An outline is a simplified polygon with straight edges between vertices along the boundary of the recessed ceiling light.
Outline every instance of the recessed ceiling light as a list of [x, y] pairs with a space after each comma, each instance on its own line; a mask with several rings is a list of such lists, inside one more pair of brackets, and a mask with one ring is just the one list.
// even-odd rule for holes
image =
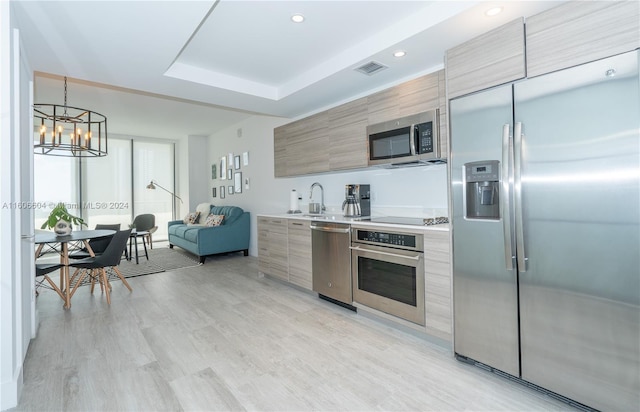
[[486, 16], [494, 16], [502, 12], [503, 8], [501, 7], [495, 7], [488, 9], [485, 13]]
[[305, 17], [303, 15], [298, 13], [299, 14], [296, 14], [292, 15], [291, 20], [296, 23], [302, 23], [305, 19]]
[[398, 50], [393, 53], [393, 56], [398, 58], [400, 57], [404, 57], [406, 55], [406, 51], [402, 50]]

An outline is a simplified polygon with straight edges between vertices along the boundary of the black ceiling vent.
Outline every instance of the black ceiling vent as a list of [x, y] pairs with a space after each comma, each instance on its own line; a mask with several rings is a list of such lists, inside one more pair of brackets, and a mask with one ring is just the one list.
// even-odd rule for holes
[[384, 65], [374, 61], [371, 61], [355, 69], [357, 71], [363, 73], [367, 75], [372, 75], [378, 72], [387, 68], [388, 67]]

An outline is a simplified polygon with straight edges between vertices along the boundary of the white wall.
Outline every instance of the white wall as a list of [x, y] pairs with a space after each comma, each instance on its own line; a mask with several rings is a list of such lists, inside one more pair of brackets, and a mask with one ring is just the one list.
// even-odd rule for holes
[[[289, 208], [290, 190], [295, 189], [304, 197], [300, 202], [301, 210], [307, 211], [311, 183], [320, 182], [325, 189], [325, 201], [328, 213], [340, 213], [345, 184], [370, 184], [372, 193], [372, 215], [381, 215], [426, 217], [447, 216], [447, 172], [446, 165], [439, 165], [397, 169], [384, 169], [374, 168], [356, 171], [322, 174], [291, 178], [274, 178], [273, 128], [291, 121], [287, 119], [261, 116], [254, 116], [234, 126], [211, 135], [209, 142], [210, 165], [202, 165], [202, 173], [210, 173], [211, 163], [215, 163], [219, 166], [221, 157], [230, 153], [241, 156], [244, 151], [249, 151], [249, 166], [242, 166], [239, 171], [243, 173], [243, 179], [250, 178], [250, 188], [239, 194], [227, 195], [225, 199], [211, 198], [211, 190], [215, 185], [219, 193], [221, 184], [227, 186], [233, 183], [226, 180], [212, 180], [209, 176], [209, 186], [201, 190], [208, 190], [210, 203], [217, 205], [236, 205], [252, 213], [251, 244], [250, 255], [257, 256], [257, 232], [256, 215], [264, 213], [286, 213]], [[314, 199], [319, 199], [319, 192], [317, 188], [314, 193]], [[238, 129], [243, 129], [239, 138]]]
[[[188, 161], [187, 165], [188, 171], [188, 194], [189, 192], [188, 207], [189, 210], [194, 210], [198, 204], [209, 201], [210, 193], [207, 196], [207, 192], [200, 189], [207, 186], [207, 182], [211, 177], [210, 167], [208, 173], [203, 173], [201, 169], [209, 163], [208, 146], [208, 136], [199, 136], [191, 135], [187, 137], [188, 145]], [[182, 218], [184, 214], [179, 214], [176, 218]]]

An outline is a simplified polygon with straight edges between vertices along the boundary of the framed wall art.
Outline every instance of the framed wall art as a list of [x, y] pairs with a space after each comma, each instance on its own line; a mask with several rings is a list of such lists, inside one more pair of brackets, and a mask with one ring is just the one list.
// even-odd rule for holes
[[231, 185], [229, 187], [228, 185], [227, 191], [229, 195], [234, 194], [234, 187], [235, 186]]
[[233, 176], [233, 170], [234, 169], [231, 168], [227, 169], [227, 178], [228, 180], [232, 180]]
[[220, 186], [220, 198], [223, 199], [225, 198], [225, 186]]
[[242, 193], [242, 172], [236, 172], [234, 176], [234, 193]]
[[241, 159], [239, 155], [234, 157], [234, 168], [235, 170], [239, 170], [241, 166], [240, 163], [240, 161]]
[[224, 156], [221, 158], [220, 165], [220, 178], [221, 180], [225, 180], [226, 178], [227, 162], [227, 158], [228, 157]]
[[249, 152], [247, 151], [248, 152], [243, 152], [243, 164], [244, 166], [248, 166], [249, 164]]
[[217, 189], [218, 188], [214, 187], [212, 189], [212, 196], [213, 198], [217, 197]]
[[218, 179], [217, 178], [217, 166], [216, 164], [212, 164], [211, 170], [212, 172], [212, 180]]

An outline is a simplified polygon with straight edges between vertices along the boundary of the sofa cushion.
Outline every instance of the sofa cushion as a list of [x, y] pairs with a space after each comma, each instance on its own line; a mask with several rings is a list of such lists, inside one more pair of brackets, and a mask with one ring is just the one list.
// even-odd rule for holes
[[205, 226], [209, 226], [209, 227], [213, 226], [217, 226], [221, 225], [223, 221], [225, 216], [223, 215], [219, 215], [209, 214], [206, 218], [205, 222]]
[[222, 215], [226, 216], [225, 217], [222, 225], [230, 224], [239, 218], [244, 212], [242, 208], [235, 206], [215, 206], [211, 208], [211, 214]]
[[195, 210], [197, 212], [199, 212], [199, 217], [197, 221], [191, 223], [195, 223], [203, 225], [205, 224], [206, 219], [210, 213], [211, 205], [208, 203], [200, 203], [202, 204], [198, 204]]
[[184, 239], [191, 242], [196, 243], [197, 241], [198, 231], [204, 228], [201, 226], [197, 227], [187, 227], [187, 228], [184, 233]]
[[185, 234], [185, 233], [189, 227], [189, 226], [183, 224], [181, 225], [174, 225], [169, 227], [169, 233], [177, 236], [180, 237], [184, 238]]
[[184, 223], [187, 224], [191, 223], [195, 223], [198, 221], [199, 217], [199, 212], [191, 212], [187, 214], [183, 220]]

